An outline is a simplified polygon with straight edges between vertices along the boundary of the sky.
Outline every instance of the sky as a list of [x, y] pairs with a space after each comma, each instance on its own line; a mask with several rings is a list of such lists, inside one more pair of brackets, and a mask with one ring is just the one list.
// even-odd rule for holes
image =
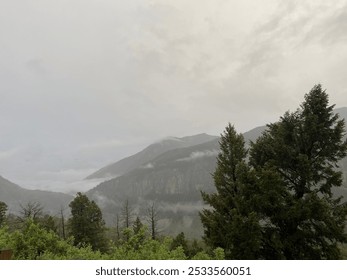
[[24, 187], [62, 191], [84, 190], [97, 184], [80, 180], [101, 167], [137, 152], [154, 142], [168, 136], [180, 137], [202, 133], [219, 135], [230, 121], [239, 132], [245, 132], [257, 126], [276, 121], [286, 111], [298, 108], [305, 94], [316, 84], [320, 83], [330, 96], [330, 102], [338, 107], [347, 107], [347, 0], [259, 0], [126, 0], [0, 0], [0, 175]]

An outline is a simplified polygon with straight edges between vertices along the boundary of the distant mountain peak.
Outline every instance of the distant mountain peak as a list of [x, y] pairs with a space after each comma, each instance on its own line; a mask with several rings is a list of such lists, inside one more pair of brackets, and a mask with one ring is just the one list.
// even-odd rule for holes
[[122, 175], [135, 169], [141, 167], [152, 160], [165, 152], [179, 148], [183, 148], [193, 146], [211, 141], [218, 138], [217, 136], [212, 136], [205, 133], [195, 135], [182, 137], [181, 138], [177, 137], [170, 136], [163, 139], [150, 145], [143, 150], [136, 154], [123, 159], [119, 161], [104, 167], [100, 169], [86, 178], [87, 179], [100, 178], [104, 178], [112, 176], [115, 177]]

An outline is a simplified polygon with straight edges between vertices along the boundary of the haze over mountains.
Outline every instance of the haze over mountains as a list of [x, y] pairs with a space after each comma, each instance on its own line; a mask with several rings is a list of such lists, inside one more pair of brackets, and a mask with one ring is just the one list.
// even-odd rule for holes
[[[176, 234], [183, 231], [189, 236], [197, 237], [201, 234], [202, 230], [198, 213], [204, 206], [201, 197], [200, 191], [212, 192], [215, 190], [211, 174], [214, 170], [216, 165], [216, 159], [219, 149], [219, 137], [205, 134], [200, 134], [181, 138], [171, 137], [152, 144], [138, 153], [106, 166], [88, 176], [85, 181], [87, 186], [96, 180], [104, 181], [87, 192], [88, 196], [97, 202], [103, 212], [103, 216], [108, 225], [114, 225], [116, 215], [120, 213], [124, 201], [128, 200], [133, 210], [134, 217], [139, 216], [142, 220], [146, 220], [146, 210], [153, 202], [157, 206], [160, 219], [160, 228], [167, 234]], [[30, 201], [39, 201], [48, 213], [57, 213], [61, 206], [67, 206], [73, 197], [66, 194], [41, 191], [26, 190], [0, 176], [0, 199], [8, 204], [11, 211], [18, 211], [20, 204], [24, 204]], [[244, 133], [246, 143], [254, 141], [266, 127], [261, 126]], [[335, 109], [341, 118], [347, 119], [347, 108]], [[347, 158], [341, 162], [341, 168], [344, 174], [345, 182], [347, 177]], [[347, 188], [341, 188], [334, 191], [338, 195], [344, 195], [347, 199]]]
[[46, 191], [38, 190], [29, 190], [21, 187], [15, 184], [0, 176], [0, 201], [5, 202], [8, 206], [9, 213], [16, 214], [20, 211], [21, 205], [25, 207], [27, 203], [32, 202], [38, 202], [43, 207], [45, 212], [51, 215], [56, 215], [60, 212], [61, 207], [66, 208], [69, 203], [73, 198], [73, 196], [67, 194], [55, 192]]

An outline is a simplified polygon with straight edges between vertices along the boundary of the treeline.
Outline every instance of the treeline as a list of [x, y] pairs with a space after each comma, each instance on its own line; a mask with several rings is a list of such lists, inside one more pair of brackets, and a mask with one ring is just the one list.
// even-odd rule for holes
[[4, 202], [0, 202], [0, 249], [10, 248], [13, 252], [13, 259], [50, 260], [117, 259], [129, 260], [134, 259], [148, 259], [161, 260], [177, 259], [181, 260], [190, 259], [224, 259], [224, 251], [220, 248], [209, 250], [202, 241], [192, 240], [187, 240], [183, 232], [174, 237], [165, 236], [160, 234], [157, 228], [157, 211], [154, 204], [148, 208], [148, 217], [147, 222], [148, 226], [143, 224], [139, 218], [133, 219], [131, 208], [127, 201], [124, 203], [122, 212], [115, 228], [107, 228], [104, 223], [100, 209], [94, 201], [89, 200], [86, 195], [78, 193], [75, 198], [70, 204], [71, 217], [66, 221], [62, 210], [59, 216], [55, 217], [45, 214], [40, 204], [36, 203], [30, 203], [21, 207], [22, 211], [18, 216], [12, 215], [6, 215], [7, 206]]

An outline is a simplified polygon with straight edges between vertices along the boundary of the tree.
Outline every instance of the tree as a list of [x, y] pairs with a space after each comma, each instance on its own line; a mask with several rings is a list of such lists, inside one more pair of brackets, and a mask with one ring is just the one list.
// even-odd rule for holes
[[138, 234], [139, 232], [143, 226], [143, 225], [139, 217], [137, 215], [137, 217], [133, 225], [133, 230], [134, 234]]
[[57, 222], [57, 218], [54, 217], [46, 213], [44, 213], [43, 209], [44, 209], [42, 205], [38, 202], [33, 202], [31, 201], [24, 205], [24, 206], [20, 204], [20, 208], [21, 208], [19, 217], [17, 217], [17, 223], [18, 221], [20, 227], [25, 226], [26, 221], [30, 220], [35, 223], [40, 224], [43, 228], [47, 230], [51, 230], [55, 232], [58, 232]]
[[158, 214], [158, 210], [154, 202], [147, 208], [147, 222], [148, 222], [151, 234], [151, 238], [154, 240], [157, 239], [159, 233], [158, 224], [158, 218], [159, 220]]
[[60, 229], [61, 227], [61, 235], [64, 240], [66, 239], [65, 227], [65, 223], [64, 210], [63, 206], [61, 206], [60, 211], [60, 223], [61, 221], [60, 227], [61, 225]]
[[116, 240], [119, 241], [121, 237], [120, 226], [119, 216], [117, 213], [116, 218]]
[[128, 198], [124, 203], [121, 211], [123, 224], [124, 228], [129, 228], [131, 225], [133, 221], [133, 210], [129, 203]]
[[321, 85], [316, 85], [305, 97], [304, 101], [298, 110], [293, 113], [286, 112], [277, 123], [268, 125], [267, 129], [259, 139], [252, 145], [250, 153], [250, 163], [258, 173], [258, 182], [262, 180], [272, 178], [272, 183], [258, 183], [257, 193], [253, 193], [258, 197], [257, 211], [262, 216], [263, 246], [263, 258], [272, 259], [335, 259], [340, 258], [338, 243], [346, 242], [347, 237], [344, 231], [347, 212], [347, 205], [341, 203], [341, 199], [332, 196], [332, 188], [342, 186], [342, 173], [337, 169], [339, 160], [346, 156], [347, 150], [347, 142], [342, 140], [345, 132], [345, 124], [333, 110], [334, 106], [329, 106], [328, 94], [322, 90]]
[[181, 232], [174, 238], [171, 244], [170, 249], [173, 250], [181, 246], [185, 254], [187, 255], [188, 249], [187, 241], [186, 240], [185, 236], [183, 232]]
[[22, 223], [28, 219], [31, 219], [36, 222], [37, 221], [43, 216], [43, 206], [38, 202], [31, 202], [31, 201], [24, 205], [24, 206], [20, 204], [20, 208], [21, 208], [20, 212], [20, 216], [19, 218]]
[[246, 163], [247, 152], [243, 136], [237, 133], [230, 123], [226, 128], [220, 139], [220, 152], [217, 158], [217, 166], [213, 176], [214, 181], [217, 193], [208, 193], [202, 192], [202, 198], [211, 208], [205, 209], [200, 213], [201, 220], [204, 227], [204, 239], [207, 244], [214, 248], [219, 247], [224, 248], [226, 259], [252, 259], [257, 258], [260, 245], [259, 241], [261, 236], [259, 221], [259, 217], [252, 209], [248, 195], [251, 192], [246, 188], [252, 188], [252, 184], [254, 180], [254, 175]]
[[0, 202], [0, 227], [5, 223], [6, 217], [6, 213], [8, 208], [7, 204], [1, 201]]
[[15, 259], [37, 259], [46, 252], [50, 252], [58, 254], [62, 253], [64, 250], [64, 245], [61, 241], [59, 237], [51, 230], [47, 231], [39, 224], [34, 222], [30, 217], [24, 223], [24, 228], [20, 231], [15, 231], [10, 238], [10, 245], [14, 252]]
[[68, 221], [71, 233], [74, 237], [74, 245], [80, 246], [91, 245], [92, 249], [95, 250], [105, 251], [106, 249], [105, 229], [104, 222], [102, 216], [101, 210], [94, 201], [90, 201], [87, 196], [79, 192], [78, 192], [76, 197], [69, 205], [71, 209], [71, 217]]

